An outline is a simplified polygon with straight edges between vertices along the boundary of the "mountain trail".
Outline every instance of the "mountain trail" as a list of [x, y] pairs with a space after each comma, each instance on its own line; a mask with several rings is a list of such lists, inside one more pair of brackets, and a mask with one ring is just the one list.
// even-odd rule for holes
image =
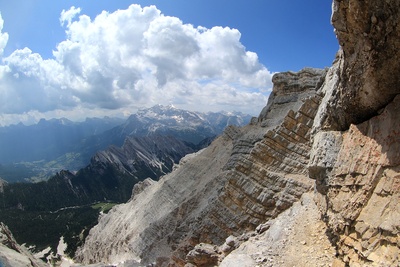
[[310, 192], [303, 195], [300, 201], [296, 202], [292, 207], [281, 214], [278, 217], [264, 225], [260, 225], [257, 229], [270, 228], [263, 233], [255, 235], [241, 245], [224, 259], [220, 265], [222, 267], [249, 267], [296, 266], [319, 266], [323, 267], [331, 265], [335, 256], [335, 249], [331, 244], [326, 234], [326, 224], [320, 220], [320, 213], [313, 199], [314, 194]]

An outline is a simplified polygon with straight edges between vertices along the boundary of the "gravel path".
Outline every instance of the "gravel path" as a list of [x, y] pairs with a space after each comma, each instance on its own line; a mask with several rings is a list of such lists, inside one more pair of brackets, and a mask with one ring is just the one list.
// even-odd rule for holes
[[330, 243], [325, 233], [326, 229], [325, 223], [321, 221], [318, 209], [313, 199], [313, 193], [307, 193], [302, 196], [301, 201], [296, 203], [289, 209], [275, 219], [264, 225], [264, 228], [270, 228], [263, 233], [254, 236], [242, 244], [225, 258], [220, 265], [222, 267], [248, 267], [297, 266], [301, 267], [306, 266], [320, 267], [331, 266], [335, 256], [335, 250]]

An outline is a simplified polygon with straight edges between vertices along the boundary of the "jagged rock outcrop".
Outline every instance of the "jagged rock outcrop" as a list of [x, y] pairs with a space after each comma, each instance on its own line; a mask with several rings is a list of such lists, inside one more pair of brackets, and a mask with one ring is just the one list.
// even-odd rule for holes
[[146, 178], [146, 179], [135, 184], [132, 190], [131, 200], [132, 200], [142, 192], [148, 187], [157, 182], [150, 178]]
[[43, 267], [47, 265], [45, 263], [35, 258], [26, 248], [19, 245], [14, 238], [7, 226], [0, 222], [0, 266], [5, 267]]
[[[257, 119], [253, 119], [250, 125], [242, 128], [230, 127], [206, 149], [187, 159], [179, 168], [159, 181], [147, 187], [130, 202], [116, 207], [93, 228], [77, 258], [85, 263], [99, 262], [140, 261], [144, 264], [154, 263], [158, 266], [211, 266], [217, 264], [224, 266], [284, 266], [296, 264], [316, 266], [400, 266], [400, 240], [400, 104], [399, 53], [400, 49], [399, 2], [395, 0], [378, 1], [366, 0], [334, 0], [332, 19], [341, 47], [330, 70], [305, 69], [297, 73], [290, 72], [275, 75], [273, 92], [267, 105]], [[227, 240], [230, 235], [236, 242], [245, 231], [249, 239], [241, 244]], [[312, 188], [315, 203], [311, 199]], [[307, 260], [311, 253], [314, 257]]]
[[195, 152], [198, 149], [193, 145], [180, 140], [172, 136], [166, 136], [154, 134], [154, 135], [139, 137], [127, 137], [122, 147], [112, 146], [105, 150], [97, 152], [91, 160], [91, 166], [112, 165], [120, 172], [128, 174], [134, 177], [142, 177], [147, 174], [149, 176], [155, 179], [162, 175], [171, 171], [174, 164], [178, 162], [184, 155]]
[[394, 99], [395, 95], [400, 93], [399, 82], [400, 66], [399, 62], [400, 54], [400, 3], [396, 0], [379, 1], [371, 0], [333, 0], [333, 6], [332, 23], [335, 28], [336, 35], [343, 51], [343, 65], [339, 70], [339, 81], [335, 89], [335, 93], [330, 99], [327, 111], [327, 118], [323, 125], [326, 129], [339, 130], [346, 130], [351, 123], [357, 124], [376, 114], [378, 110], [382, 108]]
[[219, 248], [219, 246], [201, 243], [194, 247], [194, 249], [189, 252], [186, 257], [186, 262], [185, 267], [194, 267], [198, 266], [199, 267], [216, 266], [221, 260], [223, 253]]
[[291, 110], [298, 110], [303, 103], [298, 99], [304, 99], [315, 94], [315, 88], [319, 88], [322, 84], [324, 80], [326, 70], [322, 70], [313, 68], [303, 68], [299, 73], [291, 72], [278, 73], [274, 75], [272, 80], [274, 85], [266, 107], [264, 107], [259, 116], [258, 119], [262, 126], [276, 126], [281, 124], [283, 118], [282, 114], [285, 115]]
[[349, 130], [344, 132], [321, 132], [316, 136], [310, 163], [310, 173], [317, 181], [317, 189], [321, 196], [319, 203], [323, 211], [334, 241], [337, 245], [339, 255], [343, 261], [353, 266], [359, 265], [366, 266], [395, 266], [399, 264], [400, 240], [400, 130], [400, 97], [398, 96], [380, 114], [358, 125], [351, 125]]
[[[310, 139], [311, 127], [321, 98], [315, 91], [322, 85], [326, 70], [307, 69], [298, 73], [291, 72], [280, 74], [281, 84], [286, 83], [271, 97], [269, 109], [275, 112], [275, 120], [283, 123], [264, 123], [264, 115], [260, 115], [259, 123], [241, 128], [229, 127], [224, 134], [196, 156], [189, 159], [172, 173], [162, 178], [159, 182], [149, 186], [131, 201], [115, 208], [100, 220], [99, 225], [93, 228], [83, 247], [78, 253], [78, 259], [86, 263], [103, 261], [111, 263], [127, 260], [140, 260], [144, 263], [158, 262], [160, 266], [167, 264], [182, 266], [188, 261], [196, 262], [196, 255], [205, 255], [196, 250], [196, 245], [202, 242], [221, 246], [229, 235], [239, 235], [248, 230], [253, 230], [261, 223], [276, 216], [289, 207], [313, 187], [313, 181], [307, 177], [307, 164], [311, 146]], [[301, 80], [309, 81], [307, 86], [298, 86]], [[187, 254], [194, 249], [191, 256]]]
[[399, 23], [400, 1], [354, 1], [334, 1], [332, 19], [341, 47], [336, 61], [325, 79], [327, 85], [320, 90], [324, 96], [313, 127], [313, 145], [309, 167], [310, 177], [316, 179], [317, 202], [323, 213], [333, 243], [337, 246], [338, 257], [337, 266], [398, 266], [400, 262], [400, 208], [399, 204], [400, 196], [399, 182], [400, 172], [400, 101], [399, 97], [400, 87], [399, 71], [400, 31]]

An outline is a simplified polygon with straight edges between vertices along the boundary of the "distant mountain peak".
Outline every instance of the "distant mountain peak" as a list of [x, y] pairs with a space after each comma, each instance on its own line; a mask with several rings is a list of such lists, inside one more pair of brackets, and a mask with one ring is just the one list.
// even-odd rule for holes
[[171, 105], [166, 106], [158, 104], [150, 108], [142, 109], [137, 112], [136, 117], [160, 120], [174, 120], [177, 122], [189, 121], [189, 120], [193, 121], [195, 120], [200, 122], [204, 120], [202, 114], [198, 112], [194, 112], [186, 110], [176, 108], [175, 106]]
[[66, 118], [62, 117], [63, 118], [54, 118], [47, 120], [45, 118], [41, 118], [37, 124], [38, 125], [51, 125], [49, 124], [56, 125], [73, 125], [74, 123], [74, 122]]

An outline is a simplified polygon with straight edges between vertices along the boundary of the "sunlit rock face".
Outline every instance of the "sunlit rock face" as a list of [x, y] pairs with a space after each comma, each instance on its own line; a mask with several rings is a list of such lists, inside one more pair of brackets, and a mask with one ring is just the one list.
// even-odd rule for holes
[[302, 101], [297, 101], [315, 95], [316, 90], [315, 89], [320, 87], [324, 81], [326, 70], [311, 68], [305, 68], [297, 72], [288, 72], [278, 73], [273, 76], [273, 83], [274, 85], [267, 104], [260, 113], [258, 120], [262, 126], [277, 126], [282, 123], [282, 120], [289, 110], [298, 110], [302, 104]]
[[330, 231], [333, 235], [332, 241], [337, 245], [339, 255], [342, 261], [354, 266], [358, 264], [376, 266], [397, 266], [399, 261], [400, 206], [399, 208], [400, 191], [400, 99], [398, 95], [380, 114], [358, 125], [350, 125], [350, 129], [344, 132], [319, 132], [317, 136], [323, 135], [323, 141], [314, 142], [310, 163], [310, 175], [317, 180], [317, 189], [321, 196], [319, 203], [321, 207]]
[[320, 91], [325, 95], [319, 108], [313, 128], [314, 139], [309, 166], [309, 177], [316, 179], [317, 199], [330, 232], [332, 241], [337, 247], [339, 262], [353, 266], [399, 266], [400, 241], [399, 237], [400, 223], [399, 189], [400, 169], [400, 123], [399, 102], [400, 83], [399, 74], [400, 28], [399, 23], [400, 1], [361, 1], [334, 1], [332, 20], [341, 48], [334, 66], [326, 78], [325, 87]]
[[[320, 96], [316, 94], [318, 87], [322, 85], [326, 70], [307, 69], [296, 73], [290, 72], [277, 75], [280, 87], [274, 89], [274, 96], [269, 99], [268, 110], [275, 113], [274, 119], [280, 123], [264, 123], [268, 115], [261, 115], [256, 123], [242, 128], [228, 127], [223, 135], [216, 140], [207, 148], [192, 158], [186, 158], [175, 171], [148, 187], [126, 204], [117, 207], [101, 219], [98, 225], [91, 232], [84, 246], [78, 253], [78, 258], [85, 263], [102, 262], [115, 263], [119, 261], [135, 259], [147, 263], [158, 261], [183, 266], [186, 262], [186, 255], [199, 243], [223, 244], [229, 235], [238, 235], [248, 230], [253, 230], [261, 223], [276, 216], [288, 208], [313, 186], [313, 180], [307, 177], [307, 164], [311, 147], [310, 136], [314, 118], [320, 101]], [[308, 86], [298, 86], [306, 82]]]
[[371, 0], [364, 1], [358, 0], [348, 0], [340, 1], [334, 0], [333, 5], [332, 23], [342, 50], [343, 65], [340, 69], [340, 78], [335, 93], [331, 101], [332, 105], [327, 109], [328, 117], [324, 124], [325, 128], [340, 130], [346, 130], [351, 123], [359, 123], [377, 114], [378, 110], [386, 106], [400, 91], [400, 78], [399, 74], [400, 70], [400, 24], [400, 2], [396, 0], [379, 1]]

